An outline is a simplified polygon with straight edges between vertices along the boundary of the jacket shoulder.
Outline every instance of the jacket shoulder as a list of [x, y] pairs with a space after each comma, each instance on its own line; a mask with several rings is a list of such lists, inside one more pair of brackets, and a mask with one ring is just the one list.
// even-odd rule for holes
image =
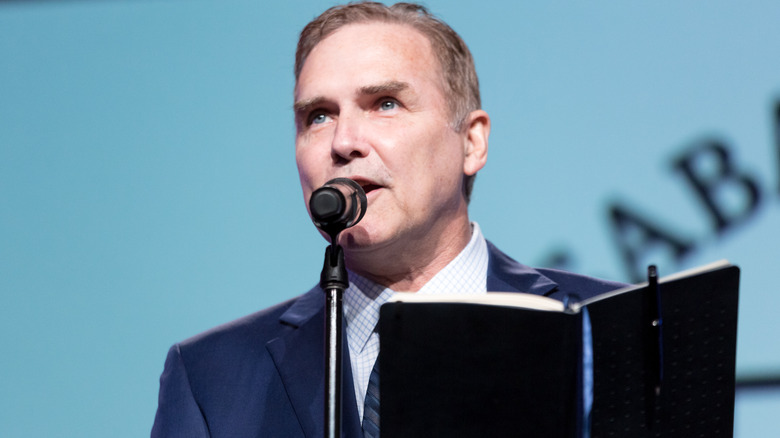
[[557, 284], [557, 288], [547, 295], [559, 299], [563, 299], [567, 295], [572, 296], [580, 300], [590, 298], [608, 292], [628, 286], [628, 284], [575, 273], [562, 270], [545, 268], [536, 269], [543, 275], [549, 278]]
[[250, 353], [264, 347], [266, 343], [285, 334], [297, 327], [295, 319], [285, 317], [299, 308], [316, 308], [316, 302], [321, 294], [316, 287], [306, 293], [264, 309], [215, 327], [182, 341], [178, 345], [184, 357], [198, 357], [202, 358], [225, 352], [243, 352]]
[[563, 300], [567, 295], [581, 300], [627, 286], [623, 283], [606, 280], [561, 270], [545, 268], [532, 268], [516, 261], [501, 251], [489, 241], [487, 243], [489, 252], [488, 287], [490, 291], [513, 291], [537, 294]]

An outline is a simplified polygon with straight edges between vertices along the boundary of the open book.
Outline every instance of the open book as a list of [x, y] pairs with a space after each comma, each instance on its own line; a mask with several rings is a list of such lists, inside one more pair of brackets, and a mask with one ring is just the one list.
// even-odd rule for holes
[[398, 294], [380, 310], [382, 437], [488, 436], [573, 437], [630, 437], [681, 436], [732, 437], [733, 429], [735, 354], [739, 269], [723, 261], [608, 293], [580, 302], [566, 303], [542, 296], [517, 293], [491, 293], [475, 296]]

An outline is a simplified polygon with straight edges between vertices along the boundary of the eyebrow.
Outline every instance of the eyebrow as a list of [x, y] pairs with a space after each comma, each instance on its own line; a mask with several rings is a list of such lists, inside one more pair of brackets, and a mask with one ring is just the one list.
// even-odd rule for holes
[[399, 81], [390, 81], [381, 84], [362, 87], [358, 90], [361, 95], [371, 95], [387, 93], [397, 93], [405, 90], [411, 87], [408, 83]]
[[294, 109], [295, 114], [302, 114], [308, 112], [308, 109], [315, 107], [319, 105], [326, 100], [323, 96], [318, 96], [313, 98], [295, 102], [293, 106], [293, 111]]
[[[367, 96], [387, 93], [392, 94], [401, 92], [410, 88], [410, 86], [407, 82], [397, 81], [390, 81], [380, 84], [360, 87], [357, 94]], [[319, 106], [324, 102], [329, 101], [323, 96], [317, 96], [312, 98], [299, 101], [294, 103], [293, 108], [295, 114], [305, 114], [313, 107]]]

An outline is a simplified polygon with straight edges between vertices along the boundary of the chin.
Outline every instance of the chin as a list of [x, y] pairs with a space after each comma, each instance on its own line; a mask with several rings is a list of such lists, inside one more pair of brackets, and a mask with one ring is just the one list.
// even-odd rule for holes
[[361, 223], [342, 232], [339, 238], [339, 243], [347, 252], [360, 252], [373, 251], [386, 245], [387, 236], [382, 233], [379, 233], [376, 227], [372, 227], [368, 224]]
[[339, 238], [339, 244], [344, 248], [348, 250], [358, 250], [367, 248], [372, 246], [372, 240], [370, 234], [363, 228], [358, 225], [342, 232]]

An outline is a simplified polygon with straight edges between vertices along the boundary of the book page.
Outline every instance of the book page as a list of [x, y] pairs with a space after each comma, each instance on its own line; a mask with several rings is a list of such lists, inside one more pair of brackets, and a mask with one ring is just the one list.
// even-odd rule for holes
[[544, 296], [524, 293], [496, 292], [489, 292], [485, 294], [473, 295], [451, 294], [445, 294], [429, 295], [412, 293], [398, 292], [387, 302], [428, 303], [434, 303], [438, 302], [447, 303], [463, 303], [489, 305], [511, 307], [523, 308], [546, 311], [556, 311], [560, 312], [564, 311], [564, 306], [562, 302], [558, 300]]

